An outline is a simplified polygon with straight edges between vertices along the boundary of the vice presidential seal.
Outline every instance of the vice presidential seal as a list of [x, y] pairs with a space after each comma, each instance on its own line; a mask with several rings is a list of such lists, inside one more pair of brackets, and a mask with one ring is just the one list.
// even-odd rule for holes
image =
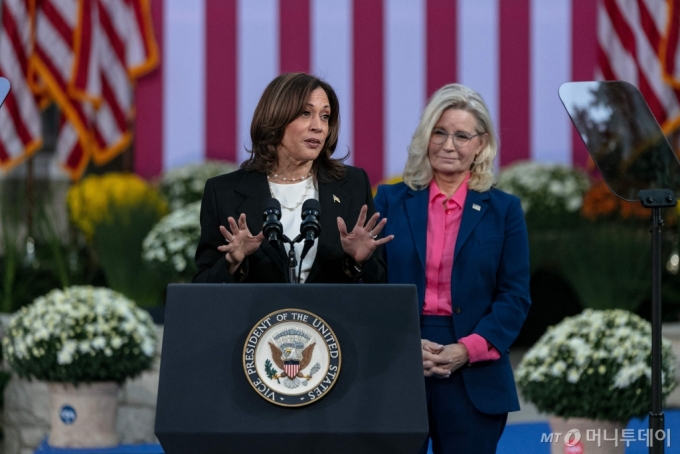
[[272, 403], [283, 406], [294, 407], [307, 405], [324, 397], [337, 381], [341, 364], [341, 351], [335, 334], [325, 321], [313, 313], [297, 309], [284, 309], [267, 315], [255, 325], [248, 335], [244, 348], [243, 359], [244, 369], [250, 383], [260, 396]]

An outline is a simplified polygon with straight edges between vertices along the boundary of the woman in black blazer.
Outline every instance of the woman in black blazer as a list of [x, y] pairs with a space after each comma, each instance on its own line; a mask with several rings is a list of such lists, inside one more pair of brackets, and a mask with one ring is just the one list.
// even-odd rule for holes
[[[385, 265], [374, 251], [378, 246], [390, 241], [393, 237], [377, 238], [385, 223], [375, 211], [368, 177], [363, 170], [344, 165], [341, 159], [330, 158], [337, 146], [339, 126], [339, 105], [337, 97], [331, 86], [316, 77], [301, 73], [280, 75], [267, 86], [256, 108], [251, 125], [252, 155], [236, 172], [209, 179], [206, 184], [201, 207], [201, 235], [195, 258], [198, 272], [192, 281], [201, 283], [262, 282], [287, 282], [288, 267], [285, 255], [263, 239], [263, 202], [272, 196], [281, 202], [284, 234], [291, 238], [297, 236], [301, 219], [301, 207], [305, 200], [316, 198], [320, 204], [320, 237], [301, 264], [301, 282], [328, 283], [353, 282], [386, 282]], [[298, 260], [303, 245], [299, 242], [296, 249]]]

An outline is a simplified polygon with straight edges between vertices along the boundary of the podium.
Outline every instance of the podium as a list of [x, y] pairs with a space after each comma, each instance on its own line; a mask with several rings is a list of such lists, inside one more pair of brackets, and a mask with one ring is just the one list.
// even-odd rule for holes
[[[155, 432], [166, 453], [294, 453], [355, 454], [380, 452], [417, 454], [429, 433], [420, 341], [419, 317], [415, 285], [253, 284], [178, 284], [168, 286]], [[258, 393], [246, 372], [245, 347], [252, 335], [254, 327], [270, 314], [285, 309], [314, 314], [331, 328], [340, 353], [341, 366], [331, 388], [323, 396], [304, 406], [296, 407], [276, 405]], [[262, 342], [272, 342], [274, 330], [262, 329]]]

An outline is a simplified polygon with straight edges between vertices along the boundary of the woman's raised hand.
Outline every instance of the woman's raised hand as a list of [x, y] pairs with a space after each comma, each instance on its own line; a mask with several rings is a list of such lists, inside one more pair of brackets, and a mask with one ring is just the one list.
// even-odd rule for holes
[[237, 221], [232, 217], [228, 217], [229, 230], [220, 224], [220, 231], [228, 244], [217, 247], [219, 251], [226, 254], [226, 259], [229, 265], [229, 270], [230, 274], [234, 274], [238, 269], [245, 258], [257, 250], [264, 239], [264, 236], [262, 232], [255, 236], [252, 235], [247, 226], [245, 213], [242, 213]]
[[379, 217], [379, 213], [375, 213], [371, 218], [366, 221], [367, 213], [367, 205], [363, 205], [360, 212], [357, 222], [351, 232], [347, 232], [347, 226], [342, 218], [338, 216], [337, 221], [342, 247], [345, 253], [352, 257], [355, 262], [362, 264], [369, 258], [377, 247], [392, 240], [395, 236], [391, 235], [384, 238], [378, 239], [379, 234], [388, 220], [385, 218], [378, 222]]

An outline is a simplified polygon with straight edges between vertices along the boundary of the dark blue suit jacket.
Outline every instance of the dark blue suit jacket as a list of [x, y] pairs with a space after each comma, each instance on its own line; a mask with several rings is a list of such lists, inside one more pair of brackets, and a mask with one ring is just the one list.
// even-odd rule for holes
[[[502, 355], [499, 360], [476, 363], [463, 367], [462, 373], [467, 393], [478, 410], [488, 414], [496, 414], [519, 410], [519, 403], [509, 357], [509, 348], [518, 335], [530, 307], [529, 278], [529, 256], [527, 232], [522, 209], [517, 197], [493, 188], [483, 193], [469, 190], [455, 247], [451, 281], [453, 320], [456, 335], [459, 339], [476, 332], [493, 345]], [[395, 234], [395, 239], [383, 246], [389, 283], [411, 283], [416, 285], [421, 313], [424, 301], [426, 249], [429, 189], [414, 191], [403, 183], [379, 187], [375, 200], [376, 210], [388, 220], [382, 235]]]

